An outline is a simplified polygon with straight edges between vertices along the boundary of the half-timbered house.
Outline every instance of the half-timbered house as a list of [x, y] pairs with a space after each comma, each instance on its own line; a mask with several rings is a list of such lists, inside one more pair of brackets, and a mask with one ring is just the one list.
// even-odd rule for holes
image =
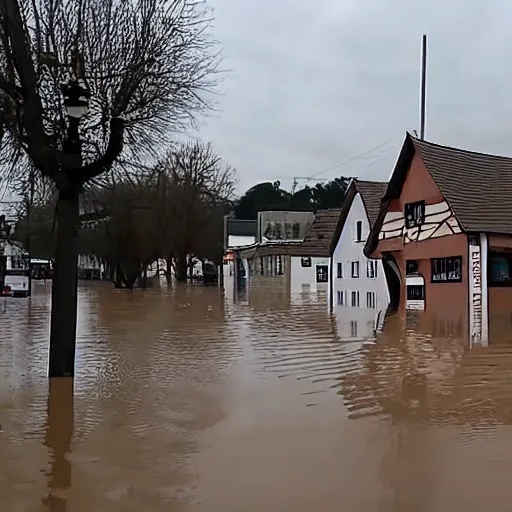
[[[382, 258], [393, 305], [405, 309], [450, 311], [455, 301], [466, 304], [465, 333], [473, 342], [487, 344], [489, 337], [489, 327], [500, 324], [505, 317], [510, 321], [512, 302], [512, 158], [483, 154], [439, 145], [419, 139], [407, 134], [385, 194], [378, 217], [370, 233], [364, 250], [367, 257]], [[490, 311], [493, 317], [490, 323]]]

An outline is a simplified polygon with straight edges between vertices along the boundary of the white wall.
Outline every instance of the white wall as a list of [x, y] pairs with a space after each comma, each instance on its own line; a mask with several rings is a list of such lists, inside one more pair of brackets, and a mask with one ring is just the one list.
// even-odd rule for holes
[[290, 281], [291, 294], [294, 295], [299, 294], [308, 290], [312, 292], [321, 291], [328, 292], [328, 282], [324, 283], [316, 283], [316, 269], [317, 265], [327, 265], [329, 270], [330, 260], [327, 256], [326, 258], [311, 257], [311, 267], [302, 267], [301, 263], [302, 257], [291, 257], [290, 277], [291, 283]]
[[237, 247], [242, 247], [254, 244], [256, 240], [256, 237], [252, 236], [247, 236], [229, 235], [228, 238], [228, 248]]
[[[369, 224], [363, 201], [358, 193], [354, 198], [339, 240], [333, 255], [332, 283], [333, 287], [333, 313], [335, 314], [338, 326], [338, 335], [342, 338], [358, 339], [371, 337], [374, 323], [380, 310], [383, 315], [390, 301], [383, 266], [381, 260], [371, 260], [376, 261], [377, 271], [376, 278], [367, 277], [367, 259], [363, 253], [364, 245], [370, 230]], [[357, 221], [363, 221], [362, 242], [355, 241], [355, 227]], [[367, 292], [375, 294], [375, 308], [367, 308]], [[351, 305], [351, 291], [359, 292], [359, 307]], [[359, 262], [359, 278], [352, 278], [352, 262]], [[342, 264], [342, 278], [337, 278], [337, 263]], [[338, 292], [343, 292], [344, 305], [338, 305]], [[357, 322], [357, 336], [353, 336], [354, 330], [351, 322]]]

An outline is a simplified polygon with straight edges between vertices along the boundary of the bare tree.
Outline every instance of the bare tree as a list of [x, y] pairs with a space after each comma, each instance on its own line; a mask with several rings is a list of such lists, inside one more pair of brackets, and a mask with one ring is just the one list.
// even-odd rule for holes
[[[214, 86], [218, 54], [209, 33], [211, 17], [195, 0], [0, 0], [0, 164], [10, 163], [10, 176], [18, 178], [18, 170], [29, 168], [25, 163], [30, 162], [41, 175], [52, 181], [58, 191], [55, 266], [52, 296], [52, 315], [50, 341], [50, 376], [74, 375], [74, 356], [76, 332], [79, 195], [84, 185], [111, 169], [123, 151], [125, 161], [155, 156], [157, 142], [166, 142], [169, 133], [194, 121], [195, 116], [209, 108], [203, 94]], [[89, 107], [79, 128], [79, 120], [70, 107], [82, 106], [87, 103]], [[67, 120], [63, 103], [69, 108]]]
[[[171, 150], [157, 167], [162, 175], [161, 182], [163, 189], [160, 195], [162, 223], [165, 231], [162, 238], [168, 241], [167, 253], [168, 267], [171, 259], [175, 259], [176, 276], [179, 281], [186, 281], [188, 257], [200, 254], [209, 239], [213, 245], [215, 237], [211, 234], [215, 232], [214, 223], [218, 218], [218, 214], [233, 196], [236, 182], [234, 169], [224, 163], [211, 144], [206, 144], [196, 141]], [[218, 239], [221, 244], [222, 234]]]

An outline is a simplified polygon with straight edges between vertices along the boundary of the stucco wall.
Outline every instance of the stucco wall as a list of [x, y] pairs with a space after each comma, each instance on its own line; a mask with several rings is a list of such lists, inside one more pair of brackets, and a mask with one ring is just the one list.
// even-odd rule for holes
[[[425, 278], [425, 306], [431, 316], [436, 310], [440, 312], [449, 311], [455, 302], [460, 301], [467, 306], [468, 302], [468, 270], [467, 266], [468, 258], [468, 243], [466, 234], [455, 234], [436, 238], [403, 244], [400, 239], [383, 240], [379, 242], [379, 255], [384, 251], [388, 251], [395, 257], [403, 280], [405, 276], [405, 260], [418, 260], [419, 272]], [[400, 198], [394, 201], [389, 211], [404, 211], [405, 204], [418, 201], [424, 200], [426, 204], [436, 204], [443, 201], [444, 199], [437, 185], [425, 167], [421, 157], [416, 154], [407, 173]], [[458, 283], [451, 282], [445, 283], [431, 283], [431, 258], [445, 257], [462, 256], [462, 282]], [[400, 307], [405, 308], [405, 286], [401, 287]]]
[[[333, 273], [332, 277], [333, 285], [333, 313], [336, 315], [340, 337], [350, 337], [352, 331], [351, 322], [357, 321], [358, 338], [371, 336], [374, 321], [379, 311], [385, 311], [389, 303], [389, 295], [383, 267], [381, 260], [377, 260], [377, 271], [376, 278], [367, 278], [367, 266], [368, 258], [363, 254], [364, 242], [355, 242], [355, 227], [357, 221], [363, 221], [363, 241], [367, 238], [370, 228], [364, 204], [360, 195], [356, 193], [339, 239], [333, 254]], [[351, 291], [359, 291], [359, 308], [351, 306]], [[375, 308], [367, 308], [367, 292], [375, 293]], [[359, 262], [359, 278], [352, 278], [352, 262]], [[344, 305], [338, 305], [338, 292], [344, 292]], [[342, 277], [338, 279], [337, 268], [339, 262], [342, 266]]]
[[328, 286], [328, 282], [324, 283], [316, 283], [316, 269], [317, 265], [327, 265], [329, 270], [329, 257], [322, 258], [314, 257], [311, 258], [311, 267], [301, 267], [301, 257], [291, 257], [290, 280], [291, 287], [290, 290], [293, 295], [299, 294], [304, 291], [308, 290], [312, 292], [317, 291], [325, 291], [327, 294]]

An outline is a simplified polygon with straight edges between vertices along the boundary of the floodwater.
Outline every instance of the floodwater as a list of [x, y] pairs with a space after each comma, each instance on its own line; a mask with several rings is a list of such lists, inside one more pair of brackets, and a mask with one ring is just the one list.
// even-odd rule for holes
[[375, 511], [464, 512], [510, 509], [512, 494], [508, 473], [512, 467], [512, 335], [502, 331], [499, 342], [471, 349], [461, 337], [460, 324], [396, 317], [386, 318], [383, 334], [361, 336], [353, 322], [347, 336], [343, 327], [352, 314], [349, 307], [332, 318], [327, 313], [325, 294], [314, 292], [292, 297], [270, 287], [254, 288], [246, 297], [222, 296], [217, 288], [183, 287], [170, 292], [115, 292], [106, 283], [81, 286], [76, 375], [73, 398], [70, 380], [46, 381], [49, 290], [38, 284], [33, 299], [0, 301], [0, 509], [5, 511], [100, 512], [106, 511], [303, 512]]

